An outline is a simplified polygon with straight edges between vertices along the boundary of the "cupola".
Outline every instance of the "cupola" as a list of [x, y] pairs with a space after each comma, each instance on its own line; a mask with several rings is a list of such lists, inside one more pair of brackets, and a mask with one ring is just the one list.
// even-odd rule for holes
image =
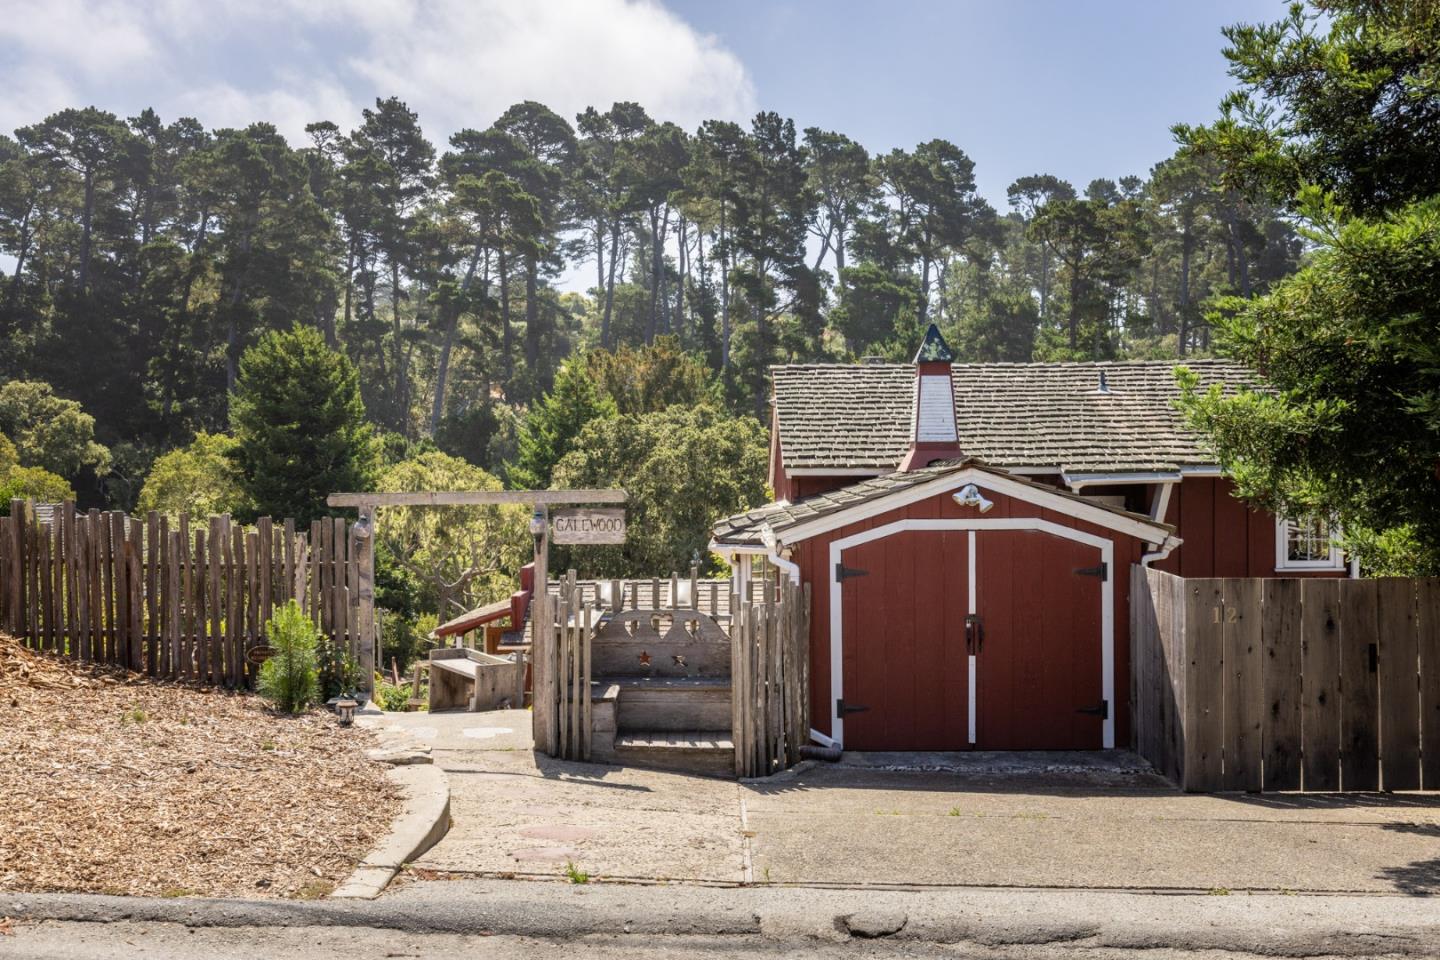
[[958, 441], [952, 374], [953, 354], [936, 325], [931, 323], [913, 360], [916, 370], [913, 415], [913, 430], [910, 447], [899, 467], [902, 472], [923, 468], [938, 460], [947, 460], [964, 456]]

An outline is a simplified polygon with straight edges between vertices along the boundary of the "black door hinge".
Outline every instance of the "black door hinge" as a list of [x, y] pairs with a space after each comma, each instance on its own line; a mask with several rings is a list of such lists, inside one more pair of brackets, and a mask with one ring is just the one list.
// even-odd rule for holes
[[846, 567], [841, 563], [837, 563], [835, 567], [835, 578], [837, 582], [842, 581], [849, 578], [868, 575], [869, 571], [867, 570]]
[[1103, 562], [1096, 567], [1079, 568], [1072, 571], [1077, 575], [1092, 576], [1097, 577], [1103, 581], [1108, 581], [1108, 564]]
[[848, 714], [868, 711], [870, 708], [866, 705], [862, 705], [846, 704], [842, 697], [836, 700], [836, 713], [837, 717], [843, 717]]
[[1109, 718], [1109, 704], [1108, 700], [1102, 699], [1098, 704], [1092, 707], [1080, 708], [1075, 712], [1099, 717], [1100, 719], [1105, 720]]

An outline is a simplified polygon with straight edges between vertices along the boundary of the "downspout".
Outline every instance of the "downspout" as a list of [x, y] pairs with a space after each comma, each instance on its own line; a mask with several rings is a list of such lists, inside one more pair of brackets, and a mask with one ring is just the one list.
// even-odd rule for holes
[[1148, 567], [1152, 562], [1165, 560], [1183, 541], [1171, 535], [1164, 540], [1156, 550], [1143, 554], [1139, 562], [1142, 567]]
[[[1163, 524], [1175, 482], [1168, 481], [1159, 484], [1151, 510], [1151, 519]], [[1143, 554], [1140, 563], [1141, 567], [1148, 567], [1152, 562], [1165, 560], [1182, 541], [1169, 534], [1157, 550]]]
[[799, 568], [797, 564], [783, 557], [778, 545], [766, 556], [767, 560], [788, 575], [793, 584], [799, 585], [801, 581]]

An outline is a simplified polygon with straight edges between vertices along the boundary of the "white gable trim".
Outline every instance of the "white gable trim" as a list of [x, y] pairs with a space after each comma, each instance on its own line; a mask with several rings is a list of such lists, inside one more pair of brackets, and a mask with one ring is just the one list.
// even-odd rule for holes
[[1152, 522], [1121, 514], [1030, 484], [974, 467], [966, 467], [954, 472], [856, 505], [794, 526], [775, 535], [767, 525], [761, 535], [768, 541], [788, 545], [924, 500], [974, 482], [983, 490], [992, 491], [1152, 543], [1162, 543], [1170, 534], [1169, 530]]

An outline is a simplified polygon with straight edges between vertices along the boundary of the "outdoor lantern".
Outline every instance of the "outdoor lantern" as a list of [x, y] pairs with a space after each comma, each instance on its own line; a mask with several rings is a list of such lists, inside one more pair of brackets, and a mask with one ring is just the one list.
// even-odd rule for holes
[[351, 726], [353, 723], [355, 712], [358, 705], [357, 701], [348, 698], [337, 701], [336, 706], [340, 726], [345, 727]]

